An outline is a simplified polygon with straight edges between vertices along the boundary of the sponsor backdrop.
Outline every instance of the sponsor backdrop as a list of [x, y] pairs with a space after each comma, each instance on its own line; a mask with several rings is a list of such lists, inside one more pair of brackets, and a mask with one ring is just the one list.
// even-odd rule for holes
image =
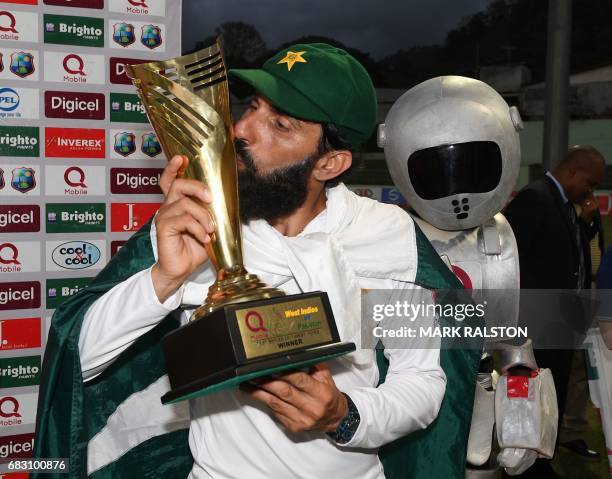
[[[181, 22], [181, 0], [0, 0], [0, 458], [31, 458], [41, 362], [53, 309], [85, 286], [138, 228], [148, 221], [160, 205], [159, 176], [165, 164], [163, 153], [125, 70], [125, 64], [166, 59], [180, 54]], [[21, 477], [12, 473], [5, 477]]]

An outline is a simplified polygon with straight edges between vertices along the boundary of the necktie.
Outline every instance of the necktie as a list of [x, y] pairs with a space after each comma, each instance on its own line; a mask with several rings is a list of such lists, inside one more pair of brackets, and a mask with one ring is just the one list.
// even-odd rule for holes
[[578, 250], [579, 263], [578, 274], [578, 278], [577, 289], [582, 289], [584, 284], [586, 271], [585, 270], [585, 260], [582, 248], [582, 241], [580, 227], [576, 210], [573, 204], [569, 201], [565, 204], [568, 209], [569, 216], [574, 232], [576, 245]]

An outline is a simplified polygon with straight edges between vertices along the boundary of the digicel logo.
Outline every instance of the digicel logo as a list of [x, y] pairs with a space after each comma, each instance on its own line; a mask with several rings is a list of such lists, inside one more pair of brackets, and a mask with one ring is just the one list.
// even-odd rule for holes
[[0, 320], [0, 350], [26, 349], [31, 348], [39, 348], [41, 345], [41, 317], [35, 317], [33, 318], [25, 318], [5, 320]]
[[0, 437], [0, 458], [31, 458], [32, 456], [34, 441], [34, 433], [25, 434]]
[[146, 223], [155, 213], [161, 205], [160, 203], [111, 203], [111, 232], [127, 232], [136, 231]]
[[41, 287], [39, 282], [35, 281], [29, 282], [20, 282], [0, 283], [0, 310], [23, 309], [32, 309], [39, 308], [41, 303]]
[[125, 65], [134, 64], [138, 64], [147, 63], [152, 60], [133, 59], [129, 58], [114, 57], [110, 57], [110, 82], [114, 84], [127, 84], [131, 85], [132, 82], [127, 75]]
[[159, 186], [159, 182], [163, 169], [159, 168], [111, 168], [111, 194], [161, 194], [161, 190]]
[[102, 121], [105, 117], [105, 95], [98, 93], [72, 92], [55, 91], [45, 91], [45, 117], [52, 118], [93, 119]]
[[40, 231], [40, 207], [37, 205], [0, 205], [0, 233], [31, 232], [36, 232]]
[[104, 0], [43, 0], [45, 5], [49, 5], [80, 8], [103, 9], [104, 5]]
[[45, 156], [50, 157], [87, 158], [104, 158], [106, 149], [105, 144], [105, 129], [58, 128], [47, 127], [45, 130]]

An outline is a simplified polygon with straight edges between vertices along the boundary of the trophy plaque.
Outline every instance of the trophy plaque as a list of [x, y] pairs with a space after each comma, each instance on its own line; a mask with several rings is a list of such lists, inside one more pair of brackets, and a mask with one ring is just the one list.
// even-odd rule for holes
[[243, 264], [241, 229], [238, 200], [237, 169], [226, 69], [220, 39], [214, 45], [191, 54], [167, 60], [127, 66], [127, 73], [132, 80], [164, 152], [168, 160], [178, 154], [186, 156], [189, 161], [180, 171], [180, 177], [200, 180], [210, 188], [213, 200], [206, 206], [215, 224], [215, 232], [205, 248], [218, 275], [201, 307], [195, 310], [187, 324], [167, 334], [162, 341], [171, 390], [161, 398], [163, 403], [177, 402], [232, 387], [244, 381], [285, 370], [302, 368], [355, 350], [354, 343], [341, 343], [326, 292], [287, 295], [275, 288], [268, 287], [256, 275], [248, 273]]

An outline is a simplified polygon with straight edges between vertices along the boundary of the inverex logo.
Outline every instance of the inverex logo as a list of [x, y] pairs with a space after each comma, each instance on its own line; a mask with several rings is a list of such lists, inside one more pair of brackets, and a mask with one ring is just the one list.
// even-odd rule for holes
[[11, 11], [5, 10], [0, 8], [0, 40], [20, 42], [38, 42], [38, 14], [30, 12]]
[[160, 176], [164, 169], [158, 168], [111, 168], [111, 177], [110, 181], [112, 194], [162, 194], [159, 185]]
[[40, 207], [37, 205], [0, 205], [0, 233], [17, 233], [36, 232], [40, 231]]
[[68, 52], [52, 52], [46, 51], [44, 55], [44, 76], [46, 81], [59, 82], [75, 84], [105, 84], [105, 59], [104, 55], [91, 54]]
[[57, 241], [46, 243], [47, 256], [46, 267], [47, 271], [55, 271], [78, 270], [88, 269], [97, 270], [103, 268], [106, 262], [106, 242], [103, 240], [77, 240], [68, 242]]
[[132, 85], [132, 82], [126, 73], [126, 65], [147, 63], [152, 60], [147, 60], [127, 58], [115, 57], [111, 57], [109, 61], [110, 61], [110, 82], [114, 84], [125, 84]]
[[40, 307], [41, 301], [41, 290], [40, 283], [36, 281], [30, 281], [28, 282], [18, 282], [0, 283], [0, 310], [25, 309], [35, 309]]
[[105, 129], [58, 128], [49, 127], [45, 129], [45, 156], [50, 157], [83, 158], [104, 158], [106, 149], [105, 142]]
[[45, 98], [45, 116], [49, 118], [61, 118], [102, 120], [105, 118], [105, 95], [101, 93], [69, 92], [62, 91], [46, 91], [44, 96]]

